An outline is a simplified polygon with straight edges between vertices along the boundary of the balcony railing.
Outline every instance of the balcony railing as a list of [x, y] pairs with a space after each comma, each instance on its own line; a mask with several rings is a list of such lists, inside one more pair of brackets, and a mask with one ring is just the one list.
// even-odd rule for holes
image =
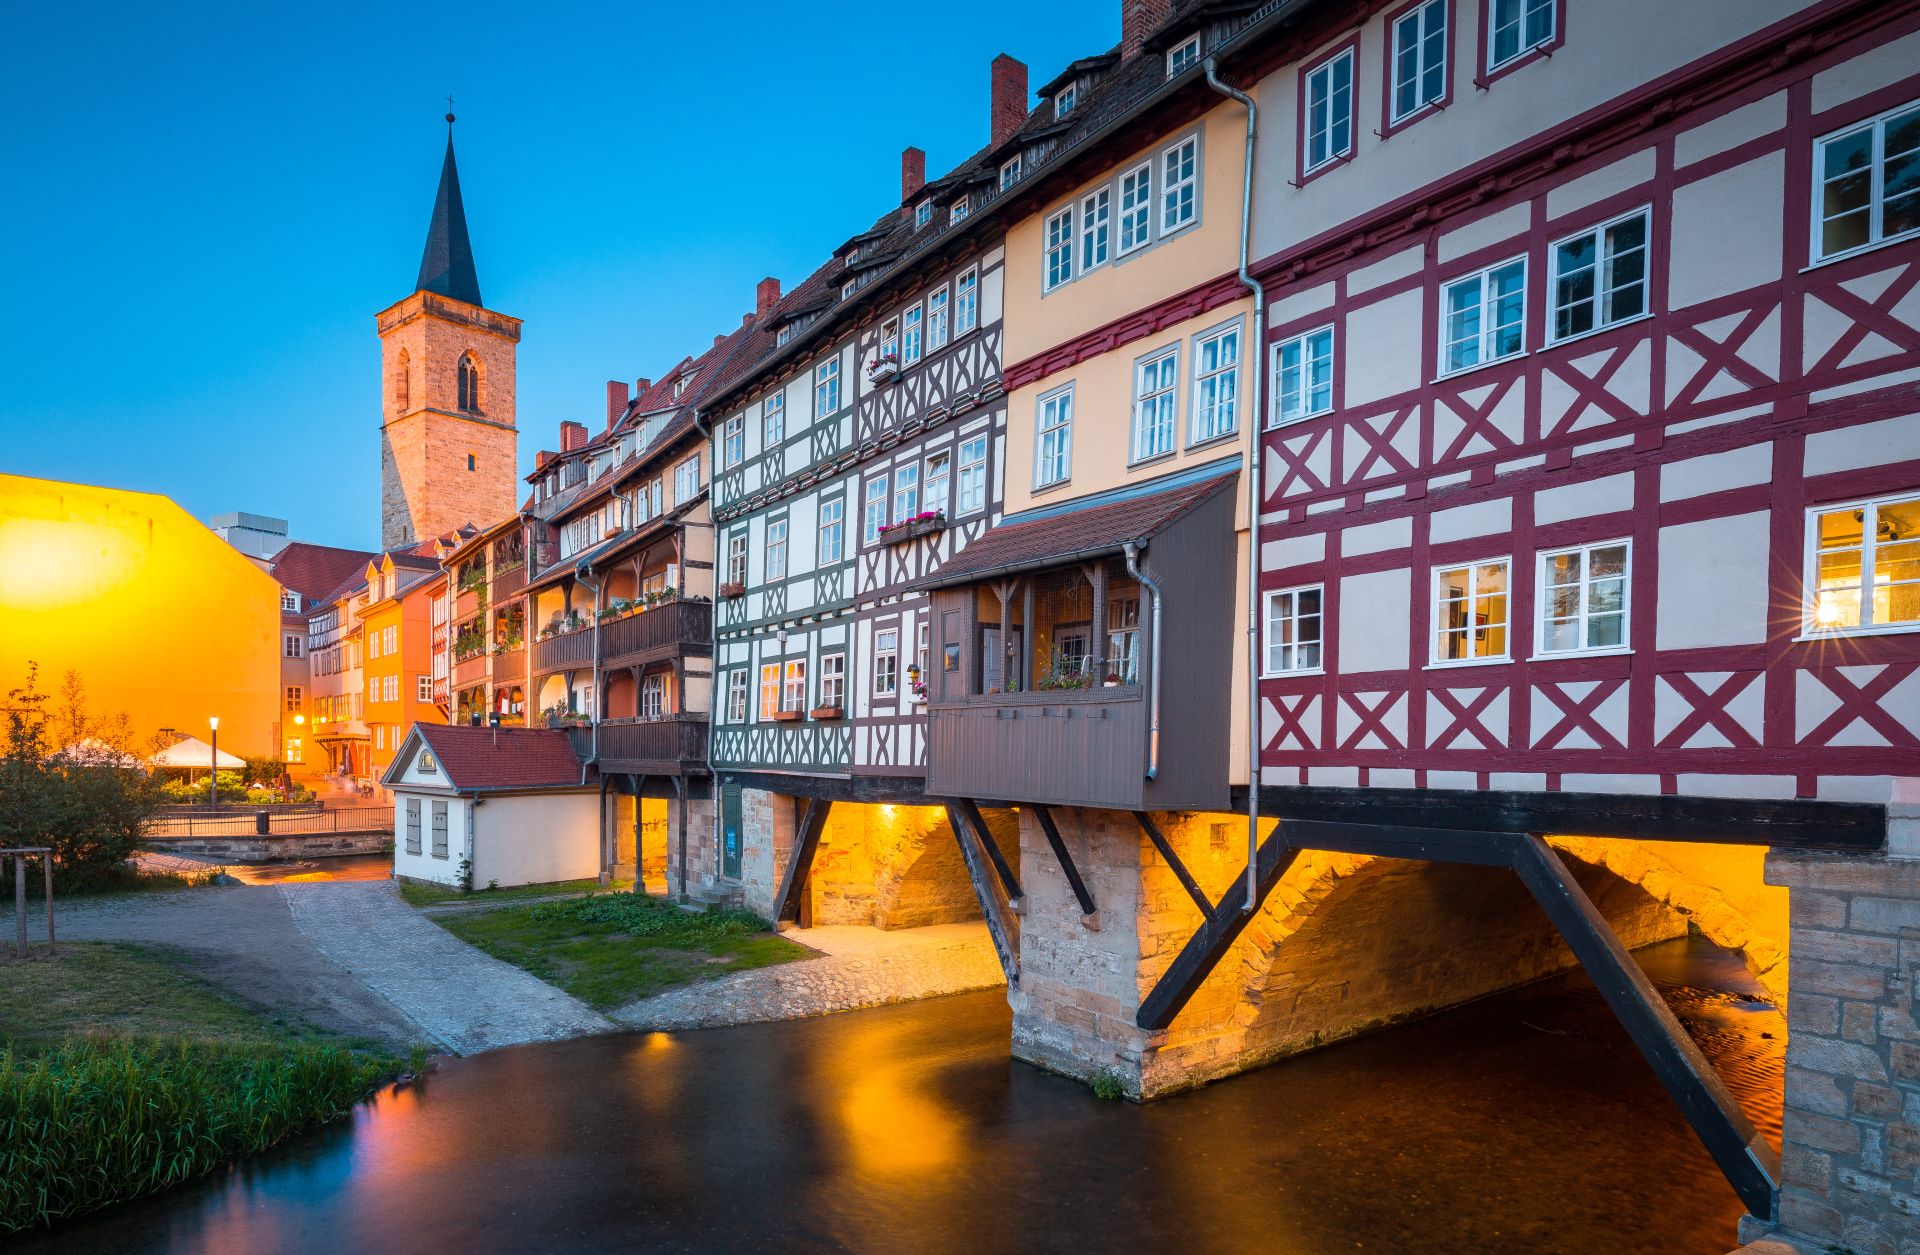
[[525, 679], [526, 651], [525, 645], [518, 645], [492, 656], [492, 675], [496, 683], [509, 682], [517, 683]]
[[977, 696], [931, 707], [928, 734], [929, 795], [1004, 797], [1038, 802], [1119, 809], [1141, 809], [1144, 800], [1143, 775], [1146, 753], [1146, 711], [1140, 687], [1126, 687]]
[[452, 673], [452, 684], [455, 689], [463, 689], [483, 680], [489, 675], [489, 655], [482, 652], [474, 656], [454, 661]]
[[[688, 769], [704, 769], [707, 761], [708, 715], [702, 711], [647, 719], [604, 720], [598, 729], [600, 766], [603, 770], [652, 774], [679, 774]], [[593, 752], [594, 730], [591, 726], [566, 729], [576, 751], [583, 759]]]
[[525, 587], [528, 578], [527, 567], [524, 561], [519, 561], [510, 566], [496, 568], [492, 583], [493, 598], [495, 602], [501, 602], [517, 594]]
[[[677, 600], [600, 624], [600, 657], [604, 663], [633, 662], [646, 655], [668, 656], [680, 649], [707, 645], [711, 640], [712, 604], [703, 601]], [[590, 624], [534, 642], [533, 667], [538, 673], [592, 664], [594, 653], [594, 627]]]

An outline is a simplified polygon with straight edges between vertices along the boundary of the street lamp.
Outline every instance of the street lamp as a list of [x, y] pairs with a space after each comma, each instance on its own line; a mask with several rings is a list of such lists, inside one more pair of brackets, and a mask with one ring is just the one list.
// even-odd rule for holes
[[219, 719], [216, 715], [209, 718], [211, 733], [210, 760], [210, 802], [213, 809], [217, 810], [218, 801], [217, 768], [218, 753], [217, 740]]

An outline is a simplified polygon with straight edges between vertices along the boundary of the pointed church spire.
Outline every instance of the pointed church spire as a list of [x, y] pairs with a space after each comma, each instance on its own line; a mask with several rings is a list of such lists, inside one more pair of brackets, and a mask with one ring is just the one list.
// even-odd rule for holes
[[431, 291], [478, 306], [483, 305], [477, 279], [460, 190], [452, 138], [453, 113], [445, 115], [449, 126], [447, 146], [434, 208], [416, 285], [416, 291]]

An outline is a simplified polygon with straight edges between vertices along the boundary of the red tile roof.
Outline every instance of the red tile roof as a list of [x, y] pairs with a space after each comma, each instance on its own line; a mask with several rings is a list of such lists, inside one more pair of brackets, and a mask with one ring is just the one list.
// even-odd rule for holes
[[284, 587], [300, 593], [304, 599], [319, 599], [337, 587], [350, 576], [360, 573], [375, 555], [369, 552], [292, 541], [268, 560], [268, 572]]
[[[582, 784], [582, 766], [565, 731], [554, 729], [502, 728], [418, 724], [414, 727], [456, 789], [532, 788]], [[585, 783], [597, 786], [598, 775], [588, 770]]]

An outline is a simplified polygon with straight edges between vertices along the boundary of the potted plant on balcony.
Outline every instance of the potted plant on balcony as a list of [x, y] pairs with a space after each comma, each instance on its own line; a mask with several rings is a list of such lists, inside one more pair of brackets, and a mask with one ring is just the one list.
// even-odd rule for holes
[[718, 590], [719, 596], [723, 599], [736, 599], [744, 597], [746, 589], [744, 583], [728, 581], [720, 584]]
[[879, 536], [884, 543], [897, 544], [944, 530], [948, 524], [943, 510], [928, 510], [879, 529]]
[[824, 704], [813, 708], [808, 712], [808, 716], [815, 720], [837, 720], [844, 717], [844, 707], [837, 704], [828, 705]]
[[779, 722], [799, 722], [805, 717], [805, 712], [797, 709], [780, 708], [774, 711], [772, 715], [773, 720]]
[[868, 365], [866, 370], [868, 381], [874, 385], [886, 382], [899, 375], [900, 363], [898, 351], [890, 349], [882, 349]]

